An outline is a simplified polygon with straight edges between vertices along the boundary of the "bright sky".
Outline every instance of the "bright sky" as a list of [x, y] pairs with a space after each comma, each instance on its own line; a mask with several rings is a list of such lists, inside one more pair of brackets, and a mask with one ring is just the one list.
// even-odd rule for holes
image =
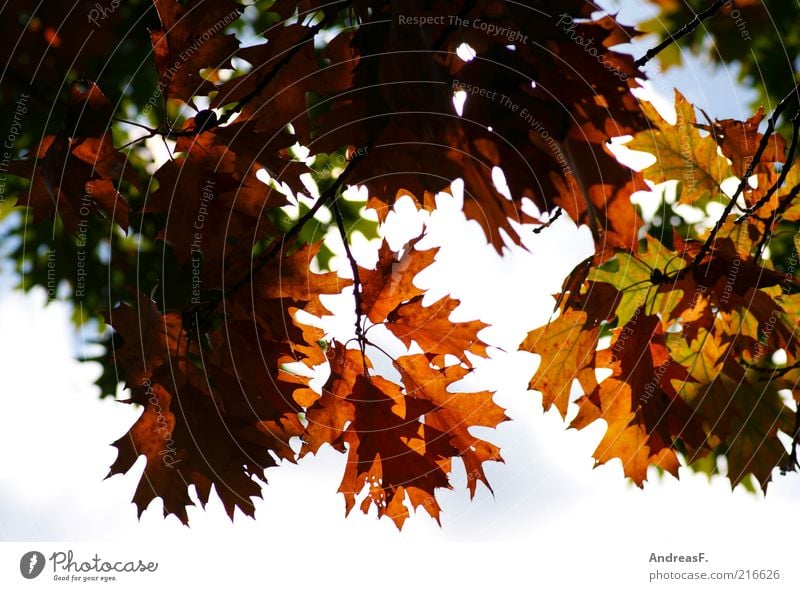
[[[477, 225], [463, 220], [456, 201], [445, 200], [430, 222], [432, 243], [442, 244], [434, 270], [420, 277], [422, 285], [441, 292], [445, 287], [463, 301], [462, 319], [480, 317], [494, 326], [482, 335], [492, 346], [490, 360], [479, 365], [474, 383], [497, 390], [496, 399], [513, 420], [487, 436], [502, 446], [505, 464], [486, 465], [494, 496], [481, 487], [475, 500], [469, 501], [463, 473], [456, 473], [456, 491], [437, 494], [443, 509], [441, 528], [423, 514], [408, 520], [401, 535], [390, 522], [356, 512], [344, 519], [344, 501], [336, 492], [346, 457], [326, 450], [299, 463], [268, 470], [264, 500], [257, 502], [256, 521], [238, 515], [231, 525], [217, 500], [206, 511], [190, 510], [191, 529], [184, 527], [173, 517], [162, 519], [160, 501], [155, 501], [139, 522], [130, 500], [143, 464], [131, 475], [103, 480], [116, 454], [110, 443], [125, 432], [139, 411], [111, 400], [100, 401], [91, 384], [99, 369], [73, 360], [81, 342], [62, 303], [45, 304], [45, 291], [36, 289], [26, 296], [0, 288], [0, 398], [4, 407], [0, 418], [0, 539], [11, 541], [0, 548], [0, 589], [23, 589], [18, 570], [21, 555], [31, 549], [49, 553], [73, 549], [78, 556], [159, 561], [157, 573], [129, 576], [104, 588], [133, 589], [151, 581], [158, 589], [183, 588], [188, 582], [231, 585], [258, 582], [260, 587], [408, 589], [413, 584], [427, 590], [441, 584], [466, 589], [642, 589], [647, 585], [650, 553], [707, 553], [709, 569], [781, 569], [782, 578], [770, 585], [741, 584], [736, 588], [796, 589], [800, 580], [794, 529], [800, 493], [797, 477], [776, 478], [768, 498], [731, 490], [726, 480], [682, 473], [680, 482], [655, 476], [642, 491], [624, 481], [618, 460], [593, 470], [591, 454], [604, 432], [600, 422], [581, 432], [567, 431], [557, 412], [542, 413], [540, 395], [526, 391], [536, 361], [532, 355], [512, 352], [527, 331], [546, 321], [565, 274], [591, 251], [590, 236], [563, 218], [543, 233], [525, 240], [530, 253], [517, 248], [502, 260], [488, 247]], [[685, 67], [678, 83], [691, 100], [704, 104], [701, 81], [709, 79], [703, 65]], [[721, 116], [746, 116], [738, 106], [751, 98], [738, 96], [731, 104], [709, 111]], [[57, 585], [48, 569], [37, 580], [23, 583], [39, 589]], [[348, 331], [352, 319], [344, 313], [330, 328]], [[654, 83], [648, 96], [660, 93], [670, 102], [669, 91]], [[353, 308], [347, 296], [335, 304], [342, 312]], [[660, 583], [664, 588], [685, 588], [676, 583]], [[414, 229], [408, 217], [404, 226], [410, 236]]]

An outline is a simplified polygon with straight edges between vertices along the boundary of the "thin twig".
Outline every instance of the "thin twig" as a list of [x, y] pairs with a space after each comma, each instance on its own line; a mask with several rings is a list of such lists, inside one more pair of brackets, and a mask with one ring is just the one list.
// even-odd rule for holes
[[338, 203], [338, 198], [334, 198], [331, 207], [333, 211], [336, 223], [353, 276], [353, 288], [356, 318], [355, 325], [355, 331], [362, 357], [363, 364], [366, 372], [367, 365], [366, 358], [366, 340], [362, 320], [363, 314], [362, 310], [361, 287], [362, 286], [359, 273], [357, 261], [353, 255], [348, 240], [347, 231], [342, 213]]
[[117, 148], [116, 149], [121, 151], [135, 144], [148, 139], [154, 137], [158, 135], [157, 130], [150, 130], [152, 131], [148, 134], [140, 137], [130, 141]]
[[243, 287], [249, 284], [258, 273], [265, 268], [272, 258], [282, 251], [287, 241], [297, 235], [324, 205], [335, 199], [344, 182], [355, 166], [363, 157], [369, 149], [362, 149], [358, 150], [355, 157], [350, 161], [345, 169], [320, 197], [307, 213], [300, 217], [296, 223], [277, 241], [270, 250], [262, 254], [256, 264], [252, 266], [243, 277], [231, 285], [222, 293], [194, 307], [191, 312], [195, 315], [203, 314], [210, 315], [222, 301], [233, 296]]
[[151, 133], [157, 131], [152, 128], [144, 124], [137, 122], [117, 117], [113, 117], [112, 120], [116, 122], [135, 126], [145, 130]]
[[635, 64], [638, 68], [643, 66], [667, 47], [696, 30], [701, 23], [715, 14], [728, 0], [716, 0], [712, 5], [705, 10], [695, 15], [693, 19], [682, 27], [675, 33], [670, 35], [655, 47], [648, 50], [644, 56], [635, 61]]
[[389, 359], [395, 364], [397, 360], [384, 349], [380, 346], [369, 340], [365, 338], [365, 343], [370, 346], [373, 347], [385, 355]]
[[563, 209], [558, 206], [554, 214], [547, 222], [536, 228], [532, 230], [534, 234], [540, 234], [544, 230], [552, 225], [555, 221], [559, 219], [563, 212]]

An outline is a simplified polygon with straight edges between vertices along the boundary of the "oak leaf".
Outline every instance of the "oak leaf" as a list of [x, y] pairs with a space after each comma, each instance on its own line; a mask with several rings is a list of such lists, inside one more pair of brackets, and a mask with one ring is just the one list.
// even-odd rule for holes
[[710, 201], [715, 201], [724, 194], [721, 189], [722, 182], [733, 175], [730, 166], [726, 158], [718, 153], [718, 145], [712, 136], [702, 136], [698, 130], [694, 108], [683, 95], [675, 91], [675, 107], [677, 119], [674, 125], [667, 122], [650, 103], [643, 102], [643, 109], [654, 128], [649, 131], [643, 131], [634, 136], [632, 140], [625, 144], [627, 148], [648, 153], [656, 157], [656, 162], [644, 170], [645, 177], [655, 183], [661, 183], [670, 180], [677, 180], [681, 182], [680, 202], [702, 208]]

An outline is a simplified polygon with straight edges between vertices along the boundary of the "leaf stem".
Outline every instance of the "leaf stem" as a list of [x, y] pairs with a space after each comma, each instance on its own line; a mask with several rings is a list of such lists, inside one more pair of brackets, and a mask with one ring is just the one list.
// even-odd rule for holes
[[[353, 254], [348, 241], [347, 231], [342, 213], [338, 203], [338, 198], [333, 198], [332, 207], [336, 223], [353, 276], [353, 288], [356, 318], [355, 325], [355, 330], [359, 345], [365, 370], [365, 373], [367, 368], [366, 357], [366, 341], [363, 325], [361, 283], [357, 262]], [[369, 377], [367, 373], [365, 377]]]

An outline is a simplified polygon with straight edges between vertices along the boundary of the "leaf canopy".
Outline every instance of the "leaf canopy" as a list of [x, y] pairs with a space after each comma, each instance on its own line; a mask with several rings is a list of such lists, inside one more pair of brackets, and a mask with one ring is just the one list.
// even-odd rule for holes
[[[539, 356], [529, 387], [541, 393], [544, 409], [554, 408], [576, 429], [604, 420], [607, 429], [594, 455], [598, 464], [619, 459], [625, 475], [642, 487], [651, 466], [677, 476], [681, 466], [712, 472], [725, 463], [732, 486], [754, 478], [765, 491], [776, 469], [794, 470], [798, 430], [796, 374], [800, 365], [797, 259], [800, 169], [794, 158], [798, 138], [775, 131], [789, 99], [768, 116], [762, 108], [746, 121], [698, 119], [696, 107], [676, 91], [674, 125], [632, 93], [647, 76], [642, 64], [620, 48], [640, 33], [578, 0], [426, 2], [287, 1], [245, 5], [231, 0], [135, 0], [94, 21], [75, 20], [66, 3], [20, 2], [22, 14], [1, 13], [3, 28], [25, 41], [9, 54], [0, 100], [8, 117], [25, 117], [5, 188], [24, 222], [14, 228], [25, 287], [56, 281], [70, 285], [82, 322], [101, 317], [108, 327], [101, 390], [111, 396], [120, 381], [143, 414], [119, 441], [110, 474], [127, 473], [142, 454], [147, 463], [133, 498], [140, 513], [156, 498], [184, 523], [194, 496], [204, 506], [214, 488], [229, 515], [254, 513], [266, 470], [330, 447], [347, 457], [340, 489], [347, 507], [386, 516], [398, 526], [420, 508], [439, 521], [437, 490], [453, 488], [453, 471], [465, 469], [470, 496], [489, 482], [485, 463], [503, 461], [490, 433], [508, 418], [489, 390], [470, 391], [464, 384], [476, 366], [492, 362], [483, 319], [460, 316], [460, 299], [450, 292], [435, 300], [417, 278], [437, 264], [437, 248], [423, 248], [430, 228], [399, 246], [385, 228], [407, 198], [419, 212], [436, 212], [438, 195], [463, 179], [463, 210], [497, 253], [536, 245], [527, 238], [561, 216], [589, 229], [596, 252], [569, 273], [549, 323], [530, 331], [517, 348]], [[633, 196], [667, 180], [681, 183], [676, 202], [663, 199], [661, 219], [645, 219]], [[655, 163], [638, 172], [618, 161], [610, 140], [627, 136], [627, 148], [651, 154]], [[352, 297], [351, 334], [331, 334], [332, 297]], [[686, 207], [702, 211], [705, 223], [688, 222], [683, 216]], [[63, 261], [51, 267], [44, 257], [51, 250]], [[735, 194], [722, 190], [728, 179], [739, 184]], [[672, 14], [675, 2], [655, 2]], [[333, 270], [334, 251], [344, 264]]]

